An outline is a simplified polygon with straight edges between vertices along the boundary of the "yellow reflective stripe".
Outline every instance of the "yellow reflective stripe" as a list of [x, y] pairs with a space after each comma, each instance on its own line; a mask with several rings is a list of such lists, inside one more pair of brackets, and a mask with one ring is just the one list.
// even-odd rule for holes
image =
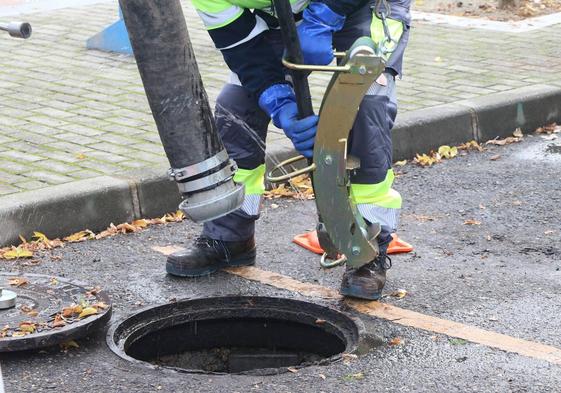
[[306, 8], [309, 3], [309, 0], [290, 0], [292, 10], [294, 14], [297, 14], [301, 12]]
[[264, 183], [265, 168], [265, 164], [263, 164], [252, 170], [242, 169], [238, 169], [234, 176], [234, 181], [237, 183], [241, 183], [245, 185], [245, 195], [259, 195], [263, 194], [265, 190]]
[[234, 5], [230, 1], [226, 0], [211, 0], [213, 1], [205, 0], [192, 0], [192, 3], [197, 11], [200, 11], [208, 13], [220, 13], [226, 11]]
[[376, 184], [351, 184], [351, 190], [350, 190], [352, 202], [355, 204], [373, 204], [381, 207], [395, 209], [401, 209], [402, 200], [401, 195], [395, 190], [391, 188], [395, 176], [393, 170], [389, 169], [387, 173], [385, 180]]
[[232, 7], [224, 11], [218, 13], [214, 13], [206, 12], [199, 10], [197, 11], [208, 31], [209, 30], [218, 29], [231, 23], [238, 19], [243, 13], [243, 9], [236, 6], [232, 6]]
[[[390, 34], [393, 40], [395, 40], [390, 43], [386, 43], [386, 49], [391, 51], [397, 46], [397, 42], [399, 41], [404, 30], [403, 22], [394, 19], [386, 18], [387, 23]], [[371, 26], [371, 37], [373, 41], [377, 44], [381, 43], [382, 41], [386, 40], [382, 21], [373, 13], [372, 21]], [[387, 60], [391, 56], [391, 52], [383, 56]]]

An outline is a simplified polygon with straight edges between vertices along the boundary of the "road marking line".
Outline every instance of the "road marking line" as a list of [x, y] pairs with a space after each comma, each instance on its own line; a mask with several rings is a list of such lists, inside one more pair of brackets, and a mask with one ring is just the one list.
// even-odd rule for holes
[[[375, 301], [363, 301], [351, 299], [344, 299], [346, 304], [358, 312], [367, 315], [387, 320], [394, 323], [427, 331], [464, 339], [471, 342], [541, 360], [547, 361], [554, 364], [561, 365], [561, 349], [551, 346], [502, 334], [468, 325], [439, 318], [404, 309], [391, 305]], [[281, 274], [264, 270], [254, 267], [242, 267], [223, 269], [229, 273], [246, 279], [282, 289], [293, 291], [309, 297], [317, 297], [327, 299], [343, 299], [337, 290], [314, 284], [302, 282]], [[157, 247], [152, 248], [158, 252]]]

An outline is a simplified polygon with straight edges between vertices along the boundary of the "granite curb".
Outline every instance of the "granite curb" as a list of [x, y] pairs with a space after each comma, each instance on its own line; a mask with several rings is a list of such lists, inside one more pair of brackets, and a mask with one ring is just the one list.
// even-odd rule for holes
[[[166, 178], [167, 168], [160, 167], [134, 171], [119, 175], [98, 177], [26, 192], [0, 197], [0, 245], [17, 244], [20, 235], [29, 238], [35, 230], [52, 238], [64, 236], [87, 228], [94, 231], [105, 229], [110, 223], [120, 223], [143, 217], [155, 217], [177, 209], [180, 199], [175, 184]], [[478, 98], [428, 108], [406, 113], [399, 116], [393, 131], [395, 160], [410, 159], [417, 153], [427, 152], [443, 144], [454, 145], [471, 140], [482, 142], [511, 135], [516, 128], [520, 128], [525, 132], [533, 132], [537, 127], [553, 122], [561, 122], [561, 88], [542, 85], [534, 85]], [[270, 145], [268, 165], [281, 161], [293, 155], [293, 151], [284, 140]]]

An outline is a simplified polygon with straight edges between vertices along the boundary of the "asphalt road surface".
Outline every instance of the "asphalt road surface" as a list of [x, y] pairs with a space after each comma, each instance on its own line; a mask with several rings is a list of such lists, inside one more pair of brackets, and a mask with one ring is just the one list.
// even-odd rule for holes
[[[341, 300], [316, 297], [278, 285], [272, 285], [223, 272], [204, 278], [185, 280], [165, 276], [165, 256], [152, 247], [184, 246], [198, 234], [199, 226], [186, 222], [151, 227], [139, 233], [68, 245], [40, 256], [37, 265], [24, 260], [0, 263], [1, 271], [45, 274], [71, 278], [101, 286], [110, 292], [114, 305], [113, 321], [148, 305], [166, 303], [176, 299], [232, 294], [278, 296], [305, 300], [340, 309], [362, 320], [368, 332], [380, 339], [379, 346], [358, 358], [325, 366], [315, 366], [271, 376], [186, 374], [145, 368], [120, 359], [107, 348], [104, 333], [78, 341], [79, 347], [63, 350], [57, 347], [39, 351], [2, 355], [1, 362], [7, 392], [304, 392], [561, 392], [561, 363], [534, 356], [526, 356], [479, 343], [460, 340], [423, 327], [405, 326], [397, 320], [369, 316], [351, 309]], [[561, 349], [561, 147], [559, 141], [532, 136], [519, 143], [467, 154], [426, 169], [409, 164], [398, 168], [396, 187], [405, 196], [400, 235], [416, 247], [413, 253], [393, 257], [386, 293], [404, 289], [408, 294], [402, 299], [389, 296], [382, 301], [399, 308], [485, 330], [527, 340], [519, 343], [522, 349], [534, 342]], [[319, 267], [317, 256], [292, 244], [292, 236], [315, 227], [314, 201], [280, 199], [266, 202], [257, 230], [259, 269], [280, 274], [301, 282], [337, 290], [343, 268], [326, 271]]]

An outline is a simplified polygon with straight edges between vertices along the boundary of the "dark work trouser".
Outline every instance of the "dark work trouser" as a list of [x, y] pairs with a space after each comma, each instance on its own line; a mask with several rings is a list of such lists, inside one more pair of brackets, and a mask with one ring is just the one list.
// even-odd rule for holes
[[[382, 231], [377, 239], [383, 252], [391, 239], [391, 233], [396, 231], [401, 203], [401, 195], [391, 188], [394, 177], [391, 167], [392, 161], [392, 149], [391, 132], [397, 112], [397, 105], [395, 87], [395, 71], [388, 68], [377, 82], [372, 85], [363, 100], [351, 134], [348, 153], [360, 159], [361, 167], [351, 178], [351, 196], [360, 212], [367, 221], [381, 223]], [[224, 217], [205, 224], [203, 234], [214, 239], [229, 241], [245, 240], [254, 235], [254, 224], [259, 215], [260, 198], [263, 192], [265, 144], [269, 118], [259, 107], [255, 98], [242, 87], [234, 74], [217, 99], [216, 114], [218, 129], [230, 157], [236, 161], [240, 169], [236, 175], [235, 180], [246, 184], [246, 200], [241, 209]], [[372, 20], [372, 12], [368, 5], [347, 18], [344, 28], [334, 35], [334, 47], [340, 51], [347, 50], [358, 37], [371, 34]], [[270, 31], [266, 33], [272, 46], [278, 48], [279, 61], [282, 53], [279, 31]], [[395, 52], [395, 56], [402, 56], [408, 33], [406, 28]], [[396, 59], [392, 58], [390, 63], [395, 63]]]

